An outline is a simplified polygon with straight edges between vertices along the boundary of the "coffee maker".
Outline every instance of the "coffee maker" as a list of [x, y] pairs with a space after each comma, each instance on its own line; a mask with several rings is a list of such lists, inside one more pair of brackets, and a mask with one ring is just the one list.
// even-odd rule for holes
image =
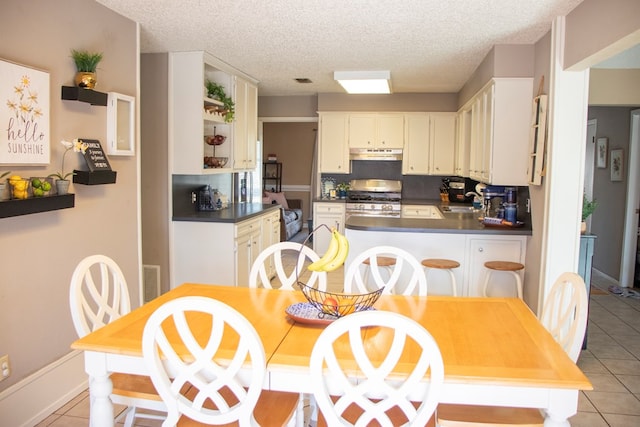
[[473, 190], [476, 182], [467, 178], [457, 177], [447, 177], [442, 179], [443, 184], [442, 185], [443, 190], [448, 193], [449, 202], [466, 203], [471, 203], [473, 200], [473, 195], [468, 196], [467, 193]]

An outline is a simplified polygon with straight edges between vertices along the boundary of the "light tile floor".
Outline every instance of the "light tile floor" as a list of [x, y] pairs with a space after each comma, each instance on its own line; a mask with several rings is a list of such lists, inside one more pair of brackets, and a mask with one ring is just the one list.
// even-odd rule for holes
[[[604, 276], [594, 270], [592, 280], [592, 290], [590, 302], [587, 349], [582, 352], [578, 364], [594, 385], [594, 390], [581, 393], [579, 401], [578, 414], [570, 419], [572, 427], [619, 427], [640, 426], [640, 299], [617, 296], [606, 291], [612, 283]], [[88, 426], [89, 404], [88, 392], [85, 391], [57, 410], [37, 426], [65, 427]], [[342, 286], [342, 270], [337, 270], [329, 275], [329, 290], [338, 291]], [[153, 420], [137, 419], [135, 426], [152, 427], [161, 426], [160, 422]], [[121, 411], [123, 407], [117, 407], [116, 413]]]

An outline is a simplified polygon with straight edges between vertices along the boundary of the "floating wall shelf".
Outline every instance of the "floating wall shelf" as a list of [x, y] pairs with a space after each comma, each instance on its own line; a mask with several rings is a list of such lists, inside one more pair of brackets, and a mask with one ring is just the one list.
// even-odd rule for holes
[[4, 218], [25, 215], [74, 207], [75, 199], [75, 194], [68, 194], [64, 195], [58, 195], [43, 197], [36, 197], [20, 200], [16, 199], [14, 200], [0, 201], [0, 218]]
[[85, 89], [85, 88], [62, 86], [62, 96], [61, 96], [63, 100], [73, 100], [90, 103], [92, 105], [107, 106], [108, 100], [108, 94], [92, 90], [93, 89]]
[[111, 184], [116, 182], [116, 171], [94, 171], [92, 172], [88, 171], [74, 170], [73, 182], [79, 184], [90, 185]]

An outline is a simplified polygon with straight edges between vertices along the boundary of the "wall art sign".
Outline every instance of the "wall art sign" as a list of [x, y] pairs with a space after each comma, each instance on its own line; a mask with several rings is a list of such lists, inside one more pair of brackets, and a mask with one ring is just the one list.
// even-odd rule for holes
[[616, 149], [611, 151], [610, 155], [611, 165], [611, 181], [623, 181], [623, 171], [624, 167], [623, 160], [623, 149]]
[[606, 168], [607, 166], [608, 138], [604, 137], [597, 139], [596, 156], [596, 164], [597, 168]]
[[50, 118], [50, 80], [49, 73], [2, 60], [0, 62], [0, 164], [19, 164], [38, 165], [50, 163], [50, 132], [49, 128]]

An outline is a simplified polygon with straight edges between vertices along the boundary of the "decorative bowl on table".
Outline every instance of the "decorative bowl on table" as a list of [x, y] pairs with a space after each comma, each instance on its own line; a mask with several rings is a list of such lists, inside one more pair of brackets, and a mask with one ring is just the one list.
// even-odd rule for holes
[[226, 139], [226, 136], [217, 134], [218, 135], [208, 135], [204, 136], [204, 138], [205, 142], [209, 145], [220, 145], [224, 143]]
[[373, 309], [373, 305], [382, 293], [384, 287], [372, 292], [364, 294], [343, 294], [324, 291], [308, 286], [301, 282], [297, 284], [308, 301], [314, 308], [318, 310], [318, 317], [331, 316], [339, 318], [355, 312], [369, 310]]

